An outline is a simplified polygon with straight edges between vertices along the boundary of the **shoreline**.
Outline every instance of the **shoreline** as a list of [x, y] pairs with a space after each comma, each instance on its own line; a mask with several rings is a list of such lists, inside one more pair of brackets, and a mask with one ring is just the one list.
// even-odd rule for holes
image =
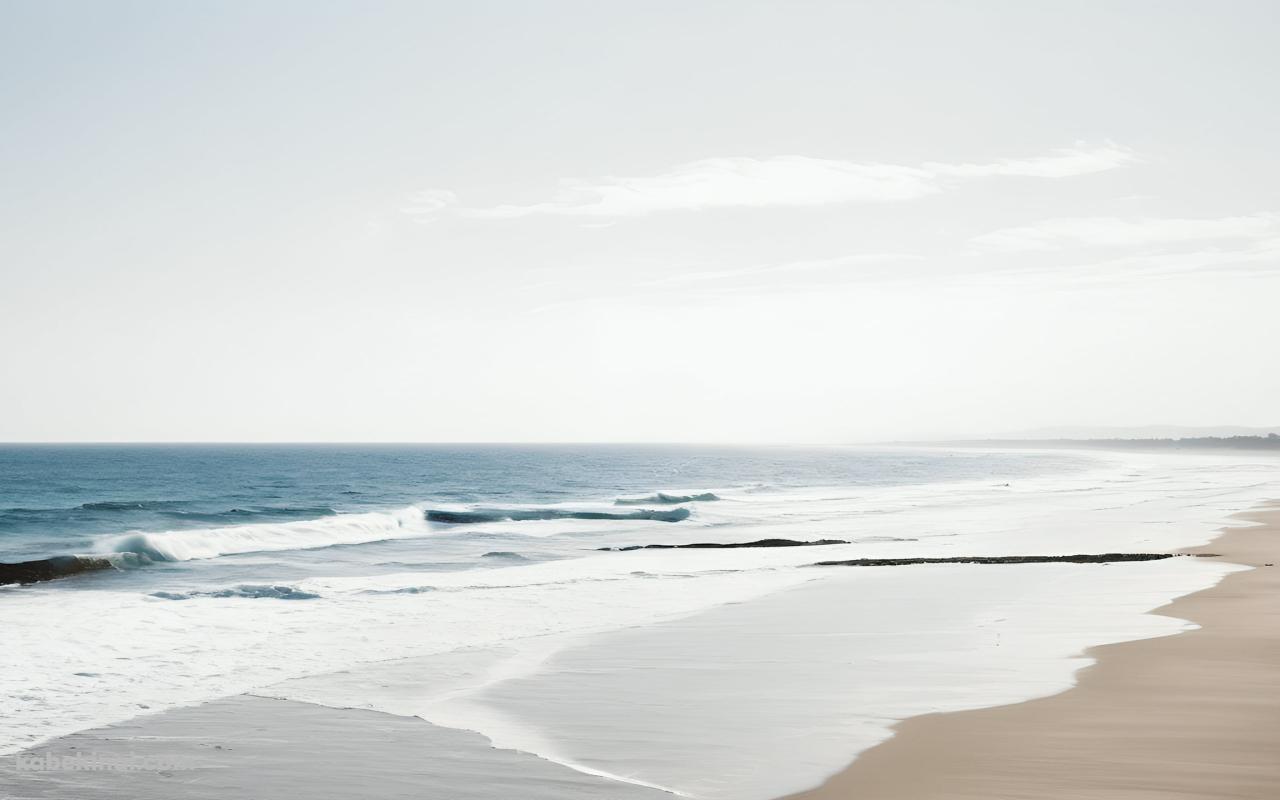
[[1155, 798], [1273, 800], [1280, 779], [1280, 633], [1280, 568], [1268, 566], [1280, 562], [1280, 504], [1273, 502], [1233, 516], [1257, 525], [1224, 528], [1209, 544], [1181, 551], [1254, 567], [1229, 574], [1214, 586], [1179, 598], [1151, 613], [1190, 621], [1201, 627], [1175, 635], [1098, 646], [1084, 653], [1096, 662], [1078, 672], [1075, 686], [1058, 694], [1010, 705], [913, 717], [895, 724], [893, 737], [859, 754], [851, 764], [818, 787], [788, 796], [786, 800], [989, 800], [1068, 796], [1077, 800], [1133, 800]]
[[[288, 800], [303, 781], [309, 790], [343, 786], [341, 796], [399, 797], [446, 784], [458, 799], [504, 797], [495, 784], [564, 796], [651, 798], [661, 785], [705, 797], [875, 799], [1072, 797], [1084, 800], [1151, 800], [1172, 796], [1165, 788], [1126, 794], [1081, 794], [1078, 781], [1145, 734], [1121, 731], [1101, 755], [1055, 742], [1033, 756], [1034, 779], [1063, 764], [1074, 782], [1044, 787], [1007, 771], [1028, 756], [995, 746], [996, 765], [974, 767], [972, 718], [1071, 697], [1093, 658], [1120, 648], [1181, 639], [1168, 633], [1192, 628], [1179, 603], [1220, 589], [1231, 575], [1274, 571], [1235, 565], [1255, 555], [1273, 564], [1275, 548], [1252, 527], [1222, 527], [1229, 520], [1255, 519], [1276, 486], [1238, 498], [1239, 470], [1215, 483], [1193, 468], [1156, 472], [1171, 488], [1134, 513], [1132, 487], [1108, 488], [1097, 475], [1085, 475], [1088, 495], [1060, 500], [1043, 485], [980, 514], [962, 531], [905, 538], [916, 517], [867, 539], [882, 556], [813, 563], [821, 549], [752, 550], [765, 543], [814, 544], [797, 538], [646, 547], [608, 558], [611, 572], [633, 575], [671, 548], [687, 563], [737, 566], [750, 586], [760, 589], [759, 553], [773, 566], [814, 567], [814, 579], [685, 614], [595, 632], [539, 661], [505, 640], [487, 646], [492, 660], [470, 647], [316, 672], [189, 706], [185, 703], [43, 741], [0, 761], [0, 794], [56, 800], [85, 796], [133, 798], [220, 797], [265, 788]], [[870, 788], [823, 790], [865, 767], [865, 756], [911, 744]], [[121, 767], [105, 776], [84, 769], [27, 769], [30, 757], [63, 759], [87, 752]], [[962, 721], [923, 746], [903, 733], [929, 718]], [[1149, 686], [1144, 677], [1124, 692], [1125, 701], [1147, 692], [1162, 700], [1201, 688]], [[247, 606], [258, 614], [303, 614], [317, 606], [272, 601]], [[953, 556], [948, 553], [1057, 551], [1063, 541], [1086, 554]], [[388, 575], [383, 590], [419, 586], [417, 572]], [[1147, 728], [1199, 731], [1201, 722], [1174, 717]], [[1073, 733], [1081, 742], [1108, 730], [1095, 716]], [[333, 731], [333, 757], [316, 753], [315, 730]], [[1266, 793], [1208, 792], [1183, 798], [1271, 797]], [[160, 612], [200, 609], [200, 604], [147, 603]], [[1181, 755], [1156, 766], [1166, 772], [1195, 760]], [[1019, 744], [1028, 727], [1024, 722], [1005, 726]], [[654, 608], [633, 595], [619, 610]], [[976, 776], [1002, 783], [957, 789]], [[1280, 527], [1280, 504], [1261, 517]], [[147, 765], [169, 759], [180, 767], [156, 771]], [[669, 597], [668, 584], [652, 582], [658, 599]], [[502, 677], [471, 686], [467, 675]], [[422, 723], [411, 727], [386, 721], [388, 716]], [[436, 707], [462, 690], [458, 704]], [[1268, 758], [1272, 740], [1258, 737]], [[1143, 561], [1113, 568], [1106, 561]], [[1256, 692], [1280, 696], [1270, 684]], [[1143, 777], [1125, 785], [1156, 785]], [[1059, 724], [1045, 712], [1039, 724]], [[1101, 712], [1123, 707], [1111, 699]]]

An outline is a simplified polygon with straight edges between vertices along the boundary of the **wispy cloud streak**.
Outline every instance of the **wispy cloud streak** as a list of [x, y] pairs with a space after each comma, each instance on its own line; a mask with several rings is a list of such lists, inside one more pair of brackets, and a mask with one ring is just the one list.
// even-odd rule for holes
[[405, 205], [400, 208], [401, 213], [418, 221], [425, 221], [432, 218], [445, 209], [456, 204], [458, 199], [454, 192], [444, 189], [427, 189], [412, 193], [408, 197]]
[[1031, 225], [1000, 229], [972, 238], [973, 243], [988, 249], [1015, 252], [1052, 250], [1066, 246], [1134, 247], [1220, 240], [1254, 241], [1280, 235], [1280, 213], [1258, 213], [1252, 215], [1215, 218], [1154, 218], [1128, 219], [1112, 217], [1055, 218], [1041, 221]]
[[685, 273], [639, 283], [640, 287], [661, 287], [708, 283], [776, 274], [814, 271], [869, 264], [883, 264], [921, 260], [922, 256], [906, 253], [865, 253], [822, 259], [816, 259], [767, 264], [731, 269]]
[[553, 200], [526, 205], [505, 205], [461, 210], [467, 217], [512, 218], [540, 215], [631, 217], [671, 211], [693, 211], [717, 208], [812, 206], [842, 203], [887, 203], [908, 201], [939, 193], [956, 181], [995, 177], [1063, 178], [1114, 169], [1135, 161], [1135, 156], [1125, 148], [1110, 144], [1098, 148], [1076, 147], [1026, 159], [1004, 159], [986, 163], [952, 163], [930, 162], [915, 166], [859, 162], [786, 155], [767, 158], [712, 158], [688, 163], [654, 176], [565, 179]]

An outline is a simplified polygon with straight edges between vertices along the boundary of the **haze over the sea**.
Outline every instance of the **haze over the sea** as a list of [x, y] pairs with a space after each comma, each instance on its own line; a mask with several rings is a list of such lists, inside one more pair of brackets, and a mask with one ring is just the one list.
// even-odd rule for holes
[[999, 433], [1049, 427], [1273, 425], [1280, 382], [1280, 270], [1280, 109], [1273, 101], [1280, 27], [1273, 2], [1200, 2], [538, 3], [276, 3], [6, 3], [0, 28], [0, 338], [0, 368], [21, 391], [0, 391], [0, 441], [848, 441]]

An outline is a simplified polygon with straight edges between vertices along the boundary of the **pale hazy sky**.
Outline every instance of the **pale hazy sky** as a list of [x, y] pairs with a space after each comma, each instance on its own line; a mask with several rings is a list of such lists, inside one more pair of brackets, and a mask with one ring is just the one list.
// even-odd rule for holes
[[926, 434], [992, 433], [1055, 425], [1275, 424], [1280, 416], [1280, 2], [1211, 2], [282, 2], [0, 0], [0, 440], [849, 441]]

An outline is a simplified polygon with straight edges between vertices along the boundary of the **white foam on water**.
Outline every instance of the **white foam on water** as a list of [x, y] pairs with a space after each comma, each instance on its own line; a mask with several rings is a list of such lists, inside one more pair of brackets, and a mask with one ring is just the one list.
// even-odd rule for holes
[[[1227, 567], [1187, 557], [1145, 564], [909, 567], [873, 570], [809, 567], [814, 561], [844, 558], [1159, 551], [1207, 542], [1231, 513], [1280, 494], [1280, 478], [1274, 458], [1090, 455], [1100, 458], [1098, 469], [996, 485], [992, 482], [733, 493], [710, 486], [724, 500], [698, 504], [693, 518], [676, 524], [555, 520], [498, 525], [501, 530], [536, 527], [539, 534], [583, 537], [582, 557], [497, 568], [306, 579], [295, 588], [317, 599], [234, 596], [168, 600], [126, 591], [70, 590], [53, 583], [8, 591], [0, 608], [0, 752], [151, 711], [247, 691], [262, 691], [335, 705], [419, 715], [590, 771], [701, 796], [731, 796], [754, 758], [797, 784], [843, 765], [856, 738], [838, 720], [847, 719], [871, 741], [894, 719], [949, 702], [1006, 702], [1068, 685], [1080, 651], [1091, 644], [1170, 632], [1178, 624], [1142, 612], [1215, 581]], [[698, 681], [660, 685], [649, 678], [681, 666], [678, 620], [719, 607], [725, 615], [687, 666], [735, 663], [739, 708], [760, 715], [728, 726], [776, 731], [799, 742], [771, 761], [712, 722], [735, 719], [729, 708], [698, 700]], [[835, 602], [798, 587], [813, 581], [849, 592], [867, 630], [814, 631], [803, 647], [788, 639], [787, 625], [769, 625], [771, 601], [794, 603], [799, 619], [823, 619]], [[594, 551], [589, 530], [636, 537], [633, 543], [845, 538], [848, 545], [767, 549]], [[168, 555], [176, 558], [301, 546], [289, 523], [262, 527], [247, 541], [167, 540]], [[868, 665], [858, 686], [825, 703], [819, 690], [849, 659], [833, 650], [824, 661], [819, 644], [856, 640]], [[804, 656], [771, 674], [752, 653], [744, 631], [767, 631], [753, 641]], [[575, 706], [566, 682], [584, 658], [600, 668], [580, 684], [599, 712]], [[1004, 618], [1002, 653], [1021, 653], [988, 670], [989, 633]], [[481, 658], [488, 666], [453, 671], [402, 659]], [[870, 707], [868, 693], [887, 681], [893, 697], [936, 699]], [[697, 738], [680, 751], [658, 742], [682, 724]], [[803, 756], [806, 725], [831, 747], [810, 761]], [[701, 763], [717, 764], [729, 783], [709, 787]], [[1056, 596], [1021, 575], [1055, 575]], [[619, 701], [655, 710], [644, 724]], [[915, 601], [945, 598], [942, 617]], [[701, 708], [710, 728], [682, 718]], [[653, 642], [605, 638], [653, 634]], [[1083, 610], [1055, 618], [1055, 607]], [[609, 649], [619, 660], [595, 660]], [[908, 669], [902, 652], [917, 654]], [[389, 677], [378, 670], [407, 669]]]
[[[272, 687], [273, 696], [380, 710], [483, 733], [498, 747], [522, 750], [588, 772], [697, 797], [767, 799], [817, 785], [861, 751], [889, 737], [892, 723], [919, 714], [1001, 705], [1069, 689], [1091, 646], [1179, 633], [1188, 623], [1149, 612], [1180, 596], [1211, 586], [1240, 566], [1186, 557], [1159, 561], [1101, 564], [947, 565], [871, 568], [823, 567], [822, 579], [746, 602], [655, 625], [582, 637], [562, 637], [467, 655], [487, 662], [484, 680], [450, 682], [448, 692], [436, 693], [441, 667], [435, 657], [376, 665], [339, 676], [317, 676]], [[763, 550], [636, 551], [616, 554], [606, 569], [597, 559], [560, 566], [570, 572], [590, 572], [599, 580], [621, 580], [631, 569], [689, 575], [720, 569], [787, 571], [817, 561], [843, 558], [1163, 551], [1205, 543], [1238, 512], [1280, 490], [1275, 460], [1114, 456], [1108, 468], [1066, 480], [1049, 478], [998, 487], [963, 484], [878, 490], [855, 496], [831, 489], [727, 502], [713, 513], [740, 517], [729, 538], [811, 538], [858, 529], [851, 545]], [[407, 576], [381, 576], [383, 590]]]
[[[635, 576], [621, 584], [615, 580], [550, 580], [549, 570], [537, 570], [545, 578], [490, 587], [479, 581], [472, 590], [374, 593], [359, 590], [304, 600], [200, 596], [175, 601], [128, 592], [61, 589], [53, 582], [9, 593], [0, 609], [4, 646], [0, 648], [0, 752], [13, 752], [53, 737], [130, 718], [137, 714], [258, 689], [290, 678], [350, 668], [358, 664], [498, 644], [527, 637], [566, 632], [591, 632], [647, 623], [761, 595], [817, 577], [802, 571], [723, 572], [696, 577]], [[521, 572], [523, 566], [475, 572]]]
[[267, 523], [159, 532], [136, 532], [105, 537], [96, 544], [99, 553], [132, 553], [154, 561], [185, 561], [244, 553], [308, 549], [344, 544], [361, 544], [399, 538], [429, 535], [430, 530], [424, 520], [422, 509], [412, 506], [398, 511], [344, 514], [316, 519], [281, 523]]

